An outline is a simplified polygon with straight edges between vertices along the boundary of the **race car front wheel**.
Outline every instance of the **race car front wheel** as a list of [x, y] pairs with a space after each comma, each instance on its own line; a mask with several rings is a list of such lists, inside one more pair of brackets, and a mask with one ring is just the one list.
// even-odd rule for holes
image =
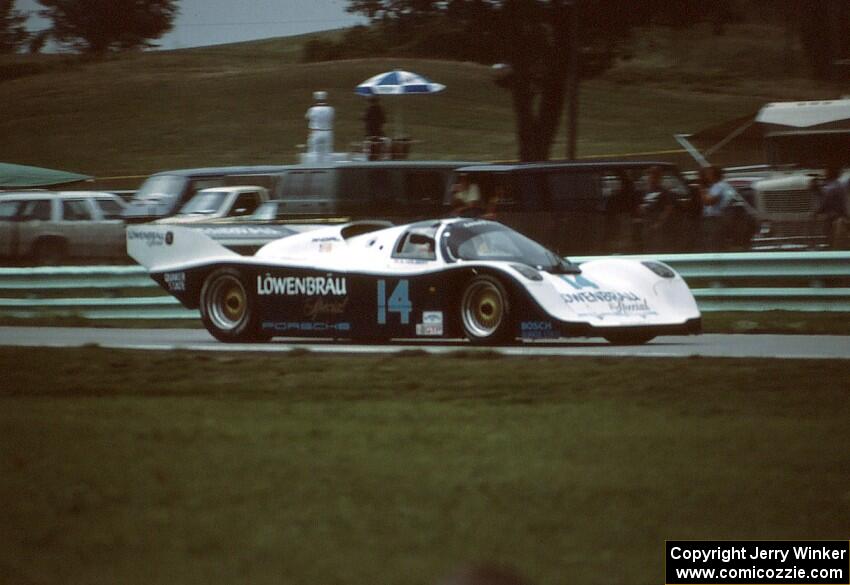
[[481, 275], [474, 278], [469, 282], [464, 290], [461, 302], [461, 321], [465, 335], [472, 343], [481, 344], [494, 344], [508, 341], [511, 333], [510, 304], [507, 292], [498, 279], [485, 275]]
[[264, 341], [269, 339], [257, 333], [257, 312], [255, 298], [246, 285], [243, 277], [237, 269], [223, 268], [213, 272], [204, 282], [200, 298], [200, 309], [202, 321], [207, 329], [217, 339], [224, 342]]

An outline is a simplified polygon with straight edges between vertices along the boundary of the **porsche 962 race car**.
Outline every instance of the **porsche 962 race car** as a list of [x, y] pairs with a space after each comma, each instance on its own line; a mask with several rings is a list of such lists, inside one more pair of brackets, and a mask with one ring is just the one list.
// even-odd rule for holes
[[295, 234], [268, 243], [251, 256], [241, 256], [225, 248], [197, 230], [175, 226], [129, 226], [128, 251], [162, 287], [188, 308], [199, 308], [204, 325], [214, 337], [225, 342], [267, 341], [274, 336], [344, 338], [365, 342], [405, 338], [466, 338], [479, 345], [571, 337], [603, 337], [613, 343], [641, 344], [659, 335], [698, 334], [702, 320], [693, 296], [683, 279], [665, 263], [610, 257], [577, 265], [561, 258], [525, 236], [497, 222], [479, 219], [455, 218], [392, 226], [384, 222], [355, 222]]

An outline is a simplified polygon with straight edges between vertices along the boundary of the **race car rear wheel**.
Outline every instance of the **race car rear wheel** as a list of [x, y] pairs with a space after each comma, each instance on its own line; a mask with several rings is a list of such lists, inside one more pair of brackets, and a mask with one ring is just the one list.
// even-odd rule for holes
[[222, 268], [212, 273], [204, 282], [200, 297], [200, 308], [202, 321], [210, 333], [218, 340], [228, 342], [266, 341], [271, 337], [258, 333], [257, 328], [257, 313], [255, 297], [248, 288], [240, 272], [231, 268]]
[[605, 339], [610, 343], [616, 345], [642, 345], [652, 340], [655, 336], [651, 334], [627, 333], [618, 333], [616, 334], [610, 334], [605, 336]]
[[481, 275], [472, 279], [465, 287], [461, 302], [461, 321], [465, 335], [472, 343], [481, 344], [493, 344], [508, 341], [511, 333], [510, 305], [508, 294], [504, 287], [498, 279], [487, 275]]

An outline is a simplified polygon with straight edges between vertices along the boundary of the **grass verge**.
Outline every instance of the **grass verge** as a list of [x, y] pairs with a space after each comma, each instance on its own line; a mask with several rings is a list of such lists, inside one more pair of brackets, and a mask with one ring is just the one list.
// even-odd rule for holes
[[0, 569], [9, 582], [232, 583], [430, 583], [458, 563], [489, 558], [512, 564], [539, 584], [568, 582], [641, 584], [662, 582], [664, 539], [845, 538], [850, 512], [846, 447], [849, 440], [848, 361], [564, 359], [490, 359], [409, 355], [393, 357], [231, 356], [182, 352], [140, 353], [88, 348], [72, 350], [0, 349], [0, 498]]

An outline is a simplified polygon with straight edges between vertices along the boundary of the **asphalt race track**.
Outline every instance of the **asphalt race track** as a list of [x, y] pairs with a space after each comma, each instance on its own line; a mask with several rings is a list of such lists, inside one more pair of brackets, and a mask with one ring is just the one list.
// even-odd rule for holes
[[[95, 344], [103, 347], [152, 350], [182, 349], [208, 351], [290, 351], [297, 348], [322, 353], [390, 353], [408, 350], [419, 350], [436, 354], [476, 348], [464, 342], [424, 342], [420, 340], [404, 340], [385, 345], [354, 345], [347, 342], [284, 339], [278, 338], [267, 344], [224, 344], [216, 341], [203, 329], [115, 329], [39, 327], [0, 327], [0, 345], [38, 347], [76, 347]], [[643, 346], [613, 346], [601, 339], [566, 340], [562, 342], [529, 343], [494, 349], [503, 355], [554, 356], [612, 356], [685, 357], [697, 355], [707, 357], [842, 359], [850, 359], [850, 336], [721, 334], [687, 337], [660, 337]]]

